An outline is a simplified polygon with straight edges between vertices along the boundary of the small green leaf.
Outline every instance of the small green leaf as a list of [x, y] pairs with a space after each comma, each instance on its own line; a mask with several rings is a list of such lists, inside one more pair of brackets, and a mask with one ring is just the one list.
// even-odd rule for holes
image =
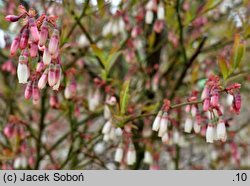
[[101, 78], [106, 81], [107, 79], [107, 74], [105, 70], [103, 68], [101, 71]]
[[202, 9], [201, 13], [204, 13], [209, 11], [217, 7], [219, 7], [217, 6], [223, 2], [222, 0], [207, 0], [205, 4]]
[[99, 11], [101, 15], [102, 17], [104, 13], [104, 7], [103, 9], [104, 5], [104, 2], [106, 1], [101, 0], [97, 0], [98, 8]]
[[239, 65], [243, 58], [245, 51], [245, 42], [241, 40], [241, 36], [238, 34], [236, 34], [234, 40], [233, 52], [231, 60], [231, 64], [233, 64], [233, 68], [236, 69]]
[[91, 47], [93, 51], [94, 55], [98, 57], [105, 68], [106, 68], [107, 65], [105, 53], [103, 50], [96, 46], [97, 45], [92, 44]]
[[218, 59], [218, 63], [220, 70], [220, 71], [222, 75], [224, 80], [226, 80], [229, 74], [229, 71], [228, 66], [226, 60], [224, 56], [219, 56]]
[[121, 52], [119, 51], [120, 52], [116, 52], [110, 55], [107, 60], [108, 65], [107, 66], [107, 70], [106, 68], [107, 74], [109, 72], [112, 67], [119, 56], [120, 56]]
[[123, 116], [124, 115], [127, 109], [129, 98], [130, 97], [129, 93], [129, 89], [130, 81], [128, 80], [124, 82], [122, 88], [121, 92], [120, 93], [120, 112]]
[[156, 111], [160, 104], [159, 102], [154, 103], [156, 104], [146, 105], [143, 107], [142, 108], [142, 112], [151, 112]]

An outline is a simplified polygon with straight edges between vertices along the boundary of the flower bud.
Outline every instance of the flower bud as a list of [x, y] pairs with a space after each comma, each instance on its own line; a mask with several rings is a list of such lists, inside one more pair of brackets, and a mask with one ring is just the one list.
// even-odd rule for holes
[[43, 55], [43, 61], [45, 65], [49, 65], [51, 61], [51, 56], [47, 48], [45, 48]]
[[153, 131], [158, 131], [160, 127], [160, 123], [162, 116], [163, 112], [162, 114], [162, 111], [159, 111], [153, 123], [152, 128]]
[[50, 87], [52, 87], [56, 84], [56, 80], [55, 65], [54, 64], [50, 64], [48, 74], [48, 83]]
[[14, 136], [14, 128], [13, 124], [8, 123], [4, 128], [3, 132], [6, 137], [10, 138]]
[[112, 96], [106, 100], [106, 103], [109, 105], [114, 106], [117, 102], [116, 97], [114, 96]]
[[18, 157], [16, 159], [15, 157], [14, 164], [13, 165], [15, 169], [20, 169], [21, 167], [22, 162], [21, 164], [21, 159], [22, 158]]
[[191, 116], [194, 117], [196, 116], [197, 112], [197, 107], [193, 105], [191, 107]]
[[128, 166], [129, 165], [133, 165], [136, 161], [136, 153], [134, 145], [131, 143], [130, 142], [129, 147], [127, 154], [127, 158], [126, 158]]
[[3, 63], [1, 67], [2, 71], [9, 72], [14, 75], [16, 74], [16, 68], [12, 62], [11, 60], [7, 60], [7, 61]]
[[178, 131], [179, 130], [174, 130], [173, 133], [173, 143], [175, 144], [179, 144], [180, 142], [180, 135]]
[[160, 3], [157, 9], [157, 19], [160, 20], [164, 20], [165, 18], [165, 12], [164, 7], [162, 3]]
[[151, 164], [153, 163], [153, 159], [151, 154], [147, 149], [144, 153], [144, 157], [143, 162], [150, 165]]
[[52, 108], [58, 108], [59, 107], [59, 103], [58, 100], [57, 95], [53, 94], [55, 95], [50, 96], [50, 98], [49, 103]]
[[123, 158], [123, 151], [122, 144], [120, 144], [117, 149], [116, 148], [114, 160], [117, 162], [121, 163], [121, 162]]
[[23, 15], [18, 16], [14, 15], [7, 15], [5, 18], [6, 21], [11, 22], [15, 22], [19, 20], [22, 16]]
[[94, 147], [94, 149], [93, 149], [96, 154], [99, 155], [103, 154], [106, 148], [106, 146], [104, 142], [101, 142], [97, 143]]
[[28, 28], [25, 28], [22, 33], [21, 35], [20, 44], [21, 45], [19, 45], [21, 50], [23, 50], [27, 47], [29, 36], [29, 32]]
[[196, 120], [194, 123], [193, 129], [194, 127], [194, 131], [197, 135], [198, 132], [199, 134], [201, 130], [201, 126]]
[[111, 118], [111, 113], [109, 107], [106, 105], [104, 105], [104, 119], [108, 119]]
[[58, 90], [60, 86], [61, 77], [61, 73], [62, 69], [61, 71], [61, 65], [60, 64], [56, 64], [55, 67], [55, 79], [56, 83], [53, 87], [53, 90]]
[[38, 63], [37, 62], [36, 71], [37, 72], [42, 72], [42, 70], [43, 70], [45, 66], [43, 62], [42, 61]]
[[237, 93], [234, 97], [234, 102], [233, 100], [234, 106], [234, 108], [237, 113], [239, 113], [239, 112], [241, 108], [241, 97], [240, 93]]
[[206, 98], [203, 103], [203, 111], [208, 111], [210, 106], [210, 98]]
[[112, 125], [111, 121], [109, 119], [104, 125], [102, 129], [102, 134], [108, 134], [110, 132]]
[[167, 132], [168, 122], [169, 122], [167, 116], [168, 118], [168, 113], [166, 112], [164, 112], [161, 119], [160, 124], [159, 133], [158, 131], [158, 136], [161, 137]]
[[212, 95], [211, 100], [210, 102], [213, 107], [217, 107], [219, 104], [219, 96], [216, 92], [216, 94]]
[[49, 46], [48, 47], [49, 52], [51, 55], [55, 54], [57, 49], [58, 49], [59, 39], [59, 31], [56, 29], [54, 29], [53, 33], [49, 42]]
[[17, 36], [13, 41], [10, 48], [10, 54], [11, 56], [15, 55], [19, 47], [20, 40], [20, 36]]
[[48, 69], [46, 69], [41, 76], [38, 82], [38, 87], [39, 89], [43, 89], [46, 85], [48, 80]]
[[168, 144], [169, 140], [169, 136], [167, 132], [165, 132], [161, 139], [163, 143], [164, 144]]
[[38, 47], [37, 43], [33, 42], [30, 44], [30, 57], [32, 58], [37, 56], [38, 52]]
[[60, 64], [56, 64], [55, 69], [55, 74], [56, 84], [59, 80], [60, 83], [62, 71], [61, 66]]
[[22, 156], [24, 157], [17, 157], [14, 161], [14, 165], [13, 165], [15, 169], [17, 169], [24, 168], [22, 169], [26, 168], [28, 163], [26, 157]]
[[52, 59], [57, 60], [59, 56], [59, 49], [57, 47], [57, 49], [53, 55], [52, 56], [51, 55]]
[[208, 125], [206, 132], [206, 142], [209, 143], [213, 143], [214, 139], [214, 129], [213, 125], [209, 124]]
[[65, 89], [64, 94], [64, 95], [66, 99], [71, 99], [74, 95], [75, 97], [76, 91], [77, 86], [75, 81], [70, 81], [72, 82], [68, 82]]
[[153, 22], [153, 18], [154, 16], [153, 11], [149, 10], [146, 11], [145, 19], [145, 23], [147, 24], [151, 24]]
[[156, 10], [157, 8], [157, 4], [155, 0], [149, 0], [146, 5], [145, 8], [147, 10]]
[[222, 140], [226, 139], [226, 131], [225, 122], [222, 120], [220, 120], [217, 126], [217, 135], [218, 139]]
[[28, 159], [28, 163], [30, 167], [34, 167], [35, 163], [35, 157], [34, 156], [30, 156]]
[[30, 99], [32, 95], [32, 81], [29, 81], [27, 85], [26, 86], [25, 92], [24, 95], [25, 99]]
[[206, 85], [203, 90], [201, 96], [202, 101], [203, 100], [209, 96], [209, 89]]
[[161, 33], [164, 28], [164, 22], [160, 20], [156, 20], [158, 21], [155, 21], [154, 26], [153, 28], [156, 33]]
[[227, 96], [226, 101], [228, 106], [231, 106], [233, 104], [234, 96], [230, 94], [227, 94]]
[[184, 127], [184, 131], [187, 133], [191, 133], [193, 125], [193, 122], [191, 118], [189, 117], [187, 117], [185, 123]]
[[47, 21], [43, 21], [41, 28], [39, 40], [39, 45], [41, 46], [45, 45], [48, 37], [48, 22]]
[[17, 71], [17, 75], [19, 82], [19, 83], [23, 83], [23, 84], [27, 83], [27, 81], [29, 77], [30, 73], [27, 65], [28, 64], [22, 63], [19, 62], [18, 64]]
[[188, 113], [191, 111], [191, 105], [186, 105], [185, 108], [185, 112]]
[[39, 40], [39, 36], [40, 38], [39, 33], [39, 32], [34, 18], [29, 18], [29, 27], [31, 35], [34, 41], [38, 42]]
[[135, 26], [135, 28], [134, 26], [131, 32], [131, 37], [134, 38], [135, 38], [139, 35], [141, 35], [139, 34], [143, 31], [142, 30], [139, 26]]

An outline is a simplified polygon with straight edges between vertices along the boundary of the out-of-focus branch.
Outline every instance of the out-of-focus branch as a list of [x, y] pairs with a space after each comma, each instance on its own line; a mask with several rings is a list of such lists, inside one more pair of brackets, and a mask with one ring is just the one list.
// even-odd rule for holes
[[[86, 11], [89, 4], [89, 0], [87, 0], [85, 3], [85, 5], [79, 17], [78, 18], [75, 14], [74, 16], [75, 22], [68, 33], [66, 37], [67, 38], [69, 38], [78, 24], [84, 16]], [[61, 44], [64, 45], [64, 43]]]

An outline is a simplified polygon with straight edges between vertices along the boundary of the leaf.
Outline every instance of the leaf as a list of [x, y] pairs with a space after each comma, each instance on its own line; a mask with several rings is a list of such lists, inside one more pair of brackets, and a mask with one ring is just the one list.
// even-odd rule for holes
[[244, 35], [245, 38], [249, 36], [250, 34], [250, 25], [246, 26], [245, 30]]
[[155, 41], [156, 38], [154, 37], [156, 37], [155, 32], [153, 32], [149, 35], [148, 39], [149, 49], [150, 52], [152, 50], [154, 45]]
[[105, 68], [106, 68], [107, 65], [105, 53], [103, 50], [96, 46], [97, 45], [92, 44], [91, 47], [93, 51], [94, 55], [98, 57]]
[[160, 104], [158, 101], [157, 103], [149, 105], [145, 105], [144, 108], [143, 106], [141, 112], [151, 112], [156, 111]]
[[111, 68], [114, 64], [118, 57], [120, 56], [121, 52], [119, 51], [120, 52], [116, 52], [110, 55], [107, 60], [108, 65], [107, 66], [107, 70], [106, 68], [107, 74], [109, 72]]
[[104, 14], [104, 7], [103, 9], [104, 5], [104, 2], [106, 1], [101, 0], [97, 0], [98, 8], [99, 11], [101, 16], [105, 15]]
[[215, 8], [221, 3], [222, 3], [222, 0], [207, 0], [205, 5], [203, 7], [201, 11], [201, 13], [204, 13], [209, 11]]
[[236, 34], [234, 40], [233, 52], [231, 60], [232, 61], [231, 64], [233, 64], [233, 68], [236, 69], [239, 65], [244, 55], [245, 51], [245, 42], [241, 40], [241, 36], [238, 34]]
[[195, 67], [192, 69], [191, 76], [191, 83], [194, 84], [198, 78], [199, 72], [199, 65], [198, 64], [193, 66]]
[[120, 93], [120, 112], [122, 115], [125, 114], [125, 113], [127, 109], [129, 98], [130, 97], [129, 93], [129, 89], [130, 81], [128, 80], [124, 82], [122, 88], [121, 92]]
[[226, 60], [224, 56], [219, 56], [218, 59], [218, 63], [220, 70], [220, 71], [222, 75], [224, 80], [226, 80], [229, 74], [229, 70]]
[[107, 79], [107, 74], [105, 70], [103, 68], [101, 71], [101, 78], [106, 81]]

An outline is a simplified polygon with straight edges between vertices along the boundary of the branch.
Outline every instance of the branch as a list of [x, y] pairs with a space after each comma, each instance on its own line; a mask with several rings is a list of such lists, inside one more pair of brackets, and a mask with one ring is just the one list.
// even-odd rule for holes
[[39, 128], [38, 139], [36, 143], [36, 149], [37, 147], [36, 152], [37, 154], [35, 168], [36, 170], [39, 169], [40, 162], [42, 158], [41, 153], [42, 141], [42, 137], [43, 131], [45, 127], [45, 123], [44, 121], [46, 113], [45, 105], [46, 99], [46, 88], [42, 94], [41, 105], [41, 112]]
[[198, 56], [202, 49], [204, 45], [207, 38], [208, 37], [203, 37], [202, 40], [199, 45], [195, 52], [191, 57], [189, 61], [185, 64], [184, 68], [181, 73], [181, 74], [175, 83], [171, 93], [170, 95], [170, 99], [174, 99], [172, 98], [174, 97], [176, 92], [180, 87], [183, 81], [183, 80], [185, 77], [188, 70], [192, 65], [196, 58]]

